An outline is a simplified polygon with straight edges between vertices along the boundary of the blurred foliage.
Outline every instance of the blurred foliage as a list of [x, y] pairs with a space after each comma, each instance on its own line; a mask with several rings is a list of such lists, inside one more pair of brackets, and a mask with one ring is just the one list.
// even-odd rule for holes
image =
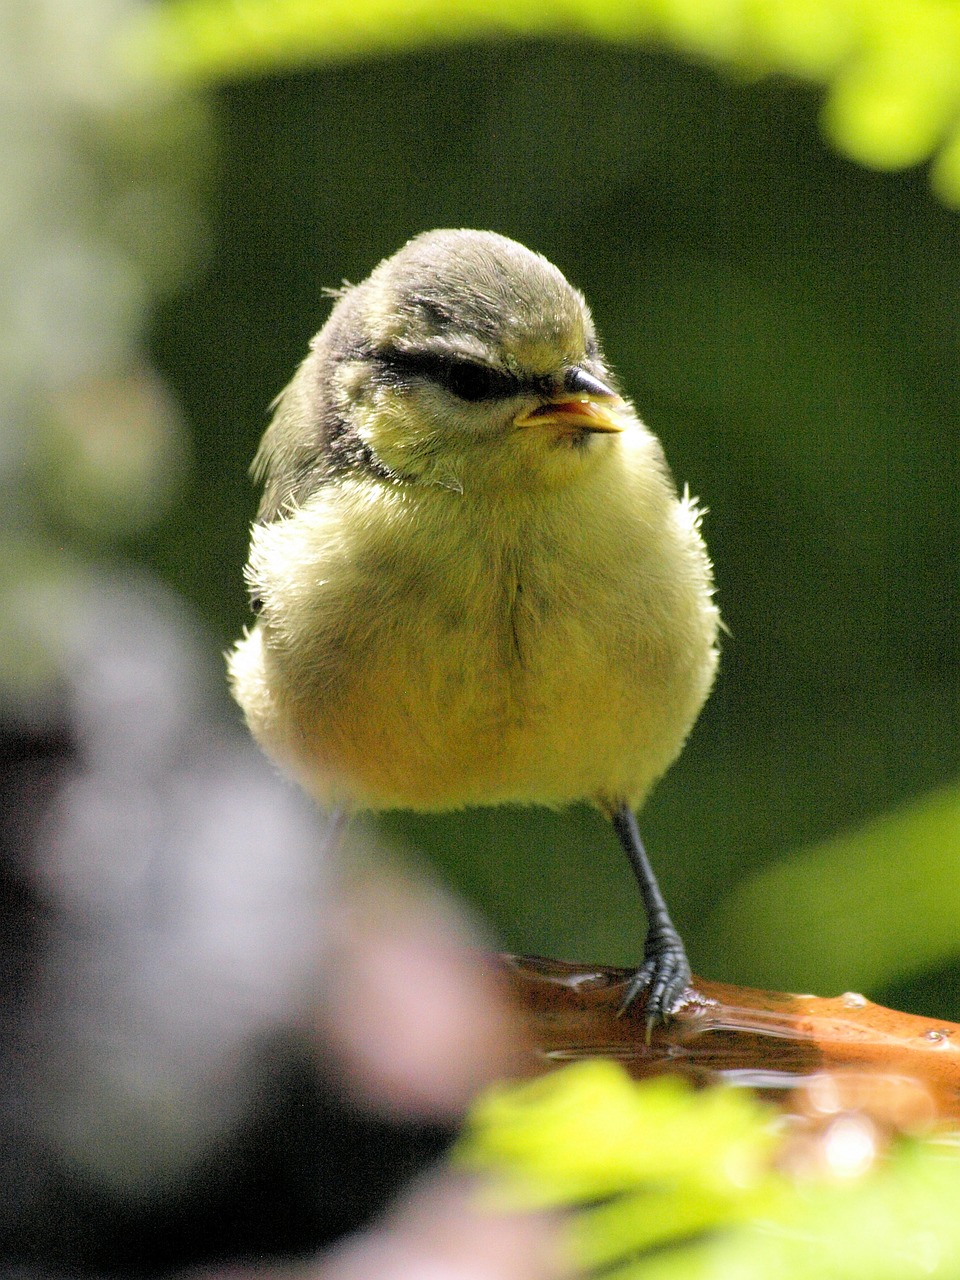
[[[255, 496], [245, 473], [275, 396], [327, 314], [321, 287], [361, 277], [409, 236], [434, 225], [480, 225], [514, 236], [551, 257], [590, 298], [607, 351], [676, 470], [710, 508], [706, 526], [729, 628], [719, 684], [686, 751], [645, 809], [642, 829], [697, 968], [722, 978], [796, 989], [857, 987], [926, 1012], [960, 1017], [960, 923], [951, 789], [960, 775], [960, 529], [957, 376], [960, 341], [960, 222], [930, 197], [925, 174], [876, 172], [849, 165], [823, 147], [818, 119], [873, 165], [911, 164], [950, 138], [957, 8], [954, 4], [697, 2], [533, 6], [393, 5], [179, 1], [140, 10], [132, 0], [8, 0], [0, 17], [0, 228], [0, 550], [6, 575], [28, 574], [72, 554], [137, 556], [194, 602], [223, 646], [248, 620], [241, 571]], [[606, 824], [586, 808], [569, 814], [496, 812], [380, 818], [380, 828], [428, 853], [487, 914], [505, 946], [617, 964], [637, 959], [642, 927], [634, 886]]]
[[775, 1118], [741, 1091], [719, 1086], [697, 1092], [673, 1077], [635, 1084], [613, 1063], [596, 1061], [574, 1065], [532, 1083], [501, 1088], [479, 1101], [460, 1149], [461, 1164], [493, 1177], [497, 1200], [510, 1206], [574, 1208], [567, 1230], [569, 1249], [586, 1276], [601, 1275], [607, 1280], [760, 1280], [788, 1276], [793, 1280], [895, 1280], [960, 1277], [960, 1222], [954, 1209], [960, 1189], [960, 1153], [941, 1141], [901, 1140], [884, 1154], [870, 1123], [854, 1113], [839, 1116], [806, 1143], [805, 1159], [795, 1159], [803, 1139], [785, 1137]]
[[22, 572], [21, 553], [33, 562], [41, 544], [56, 558], [66, 539], [91, 546], [114, 545], [118, 533], [134, 533], [156, 521], [184, 476], [188, 449], [179, 410], [150, 366], [144, 348], [145, 321], [153, 303], [179, 283], [202, 238], [201, 206], [210, 185], [211, 134], [207, 112], [195, 95], [128, 77], [110, 54], [119, 24], [129, 19], [135, 0], [106, 0], [78, 5], [69, 0], [7, 0], [0, 13], [0, 454], [0, 564], [10, 577]]
[[[902, 980], [955, 954], [957, 943], [956, 909], [960, 896], [960, 788], [949, 787], [878, 818], [856, 832], [846, 833], [770, 866], [732, 892], [712, 920], [711, 927], [720, 937], [734, 969], [748, 970], [757, 985], [775, 985], [784, 965], [803, 969], [813, 990], [837, 991], [846, 988], [875, 990], [886, 982]], [[954, 993], [938, 1012], [960, 1018], [960, 1001]], [[793, 903], [791, 909], [775, 919], [764, 904], [771, 902]], [[912, 925], [910, 947], [903, 947], [904, 924]], [[754, 922], [748, 935], [737, 926], [742, 919]]]
[[945, 202], [960, 205], [960, 10], [949, 0], [682, 0], [497, 0], [493, 3], [462, 0], [175, 0], [149, 14], [131, 36], [127, 55], [178, 79], [208, 80], [457, 41], [496, 37], [575, 37], [663, 46], [751, 78], [779, 72], [830, 86], [823, 114], [823, 127], [840, 151], [865, 164], [889, 170], [916, 164], [939, 150], [933, 172], [934, 187]]

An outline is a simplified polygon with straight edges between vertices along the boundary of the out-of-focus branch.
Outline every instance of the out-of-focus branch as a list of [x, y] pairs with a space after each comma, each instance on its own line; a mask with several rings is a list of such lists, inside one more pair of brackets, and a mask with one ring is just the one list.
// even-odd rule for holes
[[960, 1025], [884, 1008], [851, 991], [833, 999], [764, 991], [696, 978], [687, 1003], [667, 1026], [656, 1030], [648, 1046], [642, 1004], [621, 1018], [616, 1014], [630, 970], [504, 955], [503, 962], [517, 996], [531, 1020], [534, 1047], [528, 1060], [531, 1073], [584, 1057], [613, 1057], [636, 1077], [676, 1072], [704, 1083], [724, 1081], [756, 1089], [791, 1110], [808, 1111], [811, 1095], [829, 1092], [836, 1108], [864, 1110], [883, 1124], [900, 1131], [960, 1118]]

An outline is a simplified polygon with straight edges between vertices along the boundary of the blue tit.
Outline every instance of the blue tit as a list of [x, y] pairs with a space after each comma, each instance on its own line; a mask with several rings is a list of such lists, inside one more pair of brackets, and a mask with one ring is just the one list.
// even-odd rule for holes
[[476, 805], [593, 803], [610, 818], [639, 882], [648, 920], [643, 961], [626, 988], [622, 1009], [643, 992], [648, 1031], [679, 1006], [691, 971], [639, 836], [634, 812], [681, 749], [715, 679], [719, 618], [697, 504], [674, 486], [659, 442], [623, 397], [603, 357], [586, 300], [547, 259], [498, 234], [470, 230], [441, 230], [418, 235], [356, 286], [346, 286], [277, 407], [252, 466], [264, 489], [246, 574], [258, 619], [228, 657], [232, 689], [254, 736], [323, 805], [355, 810], [445, 811]]

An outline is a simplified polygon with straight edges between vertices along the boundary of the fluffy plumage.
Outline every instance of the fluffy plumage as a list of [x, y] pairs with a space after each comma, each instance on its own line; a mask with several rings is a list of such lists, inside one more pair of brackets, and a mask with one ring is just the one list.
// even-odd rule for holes
[[[696, 506], [676, 493], [658, 441], [614, 390], [586, 303], [550, 262], [491, 232], [441, 231], [418, 236], [357, 286], [345, 288], [306, 360], [281, 398], [254, 465], [266, 486], [246, 572], [260, 618], [229, 657], [232, 687], [256, 739], [322, 803], [352, 808], [442, 810], [470, 804], [595, 802], [612, 815], [637, 806], [677, 755], [713, 683], [718, 613]], [[657, 1016], [678, 998], [676, 978]]]

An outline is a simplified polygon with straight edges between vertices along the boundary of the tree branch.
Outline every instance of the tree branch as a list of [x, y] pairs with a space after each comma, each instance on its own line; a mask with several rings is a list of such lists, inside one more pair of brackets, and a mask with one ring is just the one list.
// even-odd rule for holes
[[501, 956], [509, 982], [530, 1020], [534, 1045], [529, 1062], [531, 1074], [583, 1057], [611, 1057], [637, 1077], [676, 1072], [703, 1084], [722, 1080], [753, 1088], [792, 1110], [809, 1108], [811, 1097], [830, 1097], [835, 1110], [863, 1110], [892, 1130], [913, 1129], [938, 1121], [960, 1120], [960, 1025], [883, 1008], [852, 992], [833, 998], [775, 993], [694, 978], [686, 1003], [665, 1027], [656, 1028], [649, 1046], [645, 1041], [645, 1017], [642, 999], [621, 1018], [616, 1013], [632, 970], [576, 964], [534, 957]]

